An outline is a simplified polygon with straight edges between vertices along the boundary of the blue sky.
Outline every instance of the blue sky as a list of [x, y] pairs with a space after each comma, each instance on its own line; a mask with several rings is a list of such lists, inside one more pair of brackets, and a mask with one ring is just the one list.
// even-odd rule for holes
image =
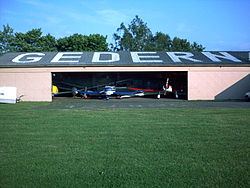
[[43, 0], [0, 0], [0, 24], [4, 25], [8, 24], [13, 28], [15, 32], [26, 32], [34, 28], [42, 28], [43, 34], [49, 33], [57, 38], [59, 38], [77, 33], [87, 35], [96, 33], [108, 36], [108, 42], [113, 42], [112, 36], [121, 23], [129, 24], [136, 15], [144, 20], [153, 33], [159, 31], [169, 34], [172, 38], [176, 36], [187, 39], [191, 42], [195, 41], [206, 47], [206, 50], [225, 51], [235, 51], [250, 50], [250, 0], [124, 0], [120, 1], [116, 0]]

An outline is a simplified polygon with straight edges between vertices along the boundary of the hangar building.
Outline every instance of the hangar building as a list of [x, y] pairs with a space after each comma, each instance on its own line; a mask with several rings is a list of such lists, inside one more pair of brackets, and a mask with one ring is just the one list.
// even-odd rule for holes
[[[122, 80], [130, 80], [125, 84], [138, 85], [135, 87], [161, 87], [161, 85], [168, 77], [173, 89], [178, 89], [186, 93], [186, 100], [204, 100], [227, 99], [243, 99], [245, 93], [250, 90], [250, 52], [151, 52], [129, 52], [43, 52], [21, 53], [10, 53], [0, 56], [0, 87], [9, 86], [17, 88], [17, 96], [24, 95], [23, 101], [52, 101], [52, 96], [51, 89], [53, 84], [72, 83], [77, 84], [83, 88], [87, 85], [118, 83]], [[124, 82], [119, 84], [123, 86]]]

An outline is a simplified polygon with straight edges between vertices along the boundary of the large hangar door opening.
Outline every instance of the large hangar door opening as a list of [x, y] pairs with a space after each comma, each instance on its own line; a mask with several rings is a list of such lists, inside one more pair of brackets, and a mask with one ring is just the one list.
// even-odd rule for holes
[[[168, 80], [168, 85], [172, 86], [173, 92], [161, 97], [166, 97], [173, 98], [175, 97], [174, 92], [178, 92], [178, 98], [187, 99], [187, 72], [183, 71], [165, 71], [163, 72], [58, 72], [52, 73], [52, 81], [53, 85], [58, 86], [59, 92], [63, 92], [72, 90], [72, 88], [76, 88], [80, 90], [89, 89], [95, 91], [100, 91], [106, 86], [124, 87], [131, 88], [149, 89], [156, 90], [163, 90], [163, 86], [165, 86]], [[57, 95], [60, 96], [73, 96], [69, 93], [64, 95]]]

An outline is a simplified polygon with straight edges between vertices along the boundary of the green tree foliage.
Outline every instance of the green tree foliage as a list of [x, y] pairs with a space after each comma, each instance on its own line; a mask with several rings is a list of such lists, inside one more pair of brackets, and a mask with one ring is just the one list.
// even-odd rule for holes
[[15, 37], [13, 29], [8, 25], [4, 25], [3, 27], [3, 31], [0, 31], [0, 54], [9, 52], [14, 51], [14, 47], [10, 44], [14, 41]]
[[194, 41], [192, 45], [191, 43], [191, 47], [192, 51], [202, 51], [206, 48], [202, 46], [202, 45], [195, 42]]
[[56, 51], [56, 41], [55, 37], [54, 37], [49, 34], [45, 36], [42, 36], [42, 32], [41, 29], [32, 29], [32, 30], [25, 33], [20, 33], [22, 32], [15, 33], [15, 38], [11, 43], [13, 47], [14, 47], [16, 52], [33, 52], [52, 51]]
[[14, 33], [14, 31], [9, 25], [3, 26], [3, 31], [0, 31], [0, 54], [11, 52], [40, 52], [63, 51], [108, 51], [108, 44], [106, 41], [108, 38], [98, 34], [93, 34], [88, 36], [79, 34], [75, 34], [71, 36], [62, 38], [57, 40], [56, 38], [49, 34], [43, 36], [41, 29], [33, 29], [25, 33], [19, 32]]
[[173, 41], [172, 39], [171, 51], [192, 51], [191, 47], [190, 42], [189, 42], [185, 39], [181, 39], [177, 37], [174, 37]]
[[172, 42], [170, 36], [167, 34], [165, 34], [161, 32], [157, 32], [153, 38], [152, 42], [151, 43], [152, 47], [148, 50], [157, 51], [164, 51], [162, 50], [170, 51], [171, 49]]
[[132, 21], [128, 28], [123, 24], [125, 23], [121, 23], [120, 27], [117, 30], [118, 33], [114, 33], [115, 45], [112, 45], [113, 50], [116, 51], [144, 51], [151, 48], [151, 41], [153, 40], [153, 36], [150, 30], [147, 26], [147, 24], [143, 22], [144, 21], [137, 16]]
[[205, 49], [202, 45], [198, 44], [195, 42], [192, 44], [185, 39], [181, 39], [177, 37], [176, 37], [172, 40], [171, 51], [203, 51]]
[[109, 51], [108, 44], [106, 41], [107, 40], [107, 36], [103, 37], [105, 36], [98, 34], [92, 34], [88, 36], [88, 47], [90, 50], [88, 51]]
[[182, 39], [175, 37], [172, 41], [169, 35], [161, 32], [157, 32], [154, 36], [149, 28], [148, 28], [146, 23], [144, 23], [142, 19], [136, 16], [128, 26], [127, 28], [124, 24], [125, 23], [121, 23], [120, 27], [117, 29], [117, 33], [114, 33], [113, 38], [114, 36], [115, 43], [111, 45], [112, 51], [201, 51], [205, 49], [202, 45], [198, 44], [195, 42], [192, 44], [185, 39]]
[[58, 51], [108, 51], [108, 45], [106, 41], [106, 37], [103, 36], [98, 34], [89, 35], [89, 36], [79, 34], [75, 34], [68, 37], [65, 37], [58, 40], [58, 42], [57, 47]]
[[[11, 52], [21, 52], [64, 51], [109, 51], [107, 42], [107, 37], [99, 34], [93, 34], [88, 36], [80, 34], [76, 34], [58, 39], [58, 40], [53, 36], [49, 34], [43, 36], [41, 29], [33, 29], [25, 33], [19, 32], [14, 33], [14, 31], [9, 25], [3, 26], [3, 31], [0, 31], [0, 54]], [[172, 41], [169, 35], [161, 32], [157, 32], [154, 36], [145, 22], [137, 15], [127, 27], [122, 22], [114, 35], [115, 43], [110, 45], [113, 51], [201, 51], [205, 49], [202, 45], [198, 44], [195, 42], [191, 44], [190, 42], [185, 39], [181, 39], [175, 36]]]

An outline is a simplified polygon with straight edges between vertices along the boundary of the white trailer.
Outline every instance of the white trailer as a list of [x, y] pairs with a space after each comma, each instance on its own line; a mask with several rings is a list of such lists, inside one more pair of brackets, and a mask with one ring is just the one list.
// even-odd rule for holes
[[0, 103], [16, 103], [17, 97], [17, 91], [16, 87], [0, 87]]

